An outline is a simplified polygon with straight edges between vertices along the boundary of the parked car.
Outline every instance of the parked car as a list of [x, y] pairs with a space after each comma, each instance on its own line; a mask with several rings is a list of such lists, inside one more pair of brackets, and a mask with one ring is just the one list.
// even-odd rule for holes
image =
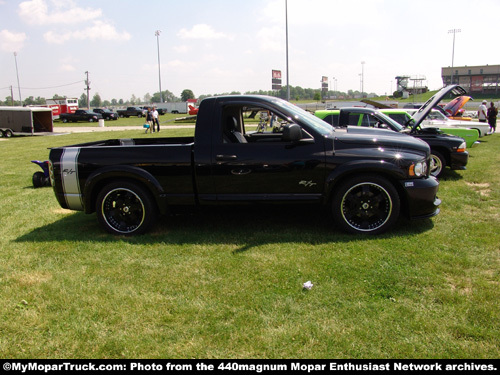
[[125, 109], [117, 110], [119, 117], [125, 117], [136, 116], [139, 118], [140, 118], [144, 115], [143, 111], [144, 112], [142, 108], [138, 107], [128, 107]]
[[460, 86], [447, 86], [434, 95], [427, 103], [422, 106], [422, 110], [418, 121], [414, 121], [410, 126], [403, 126], [380, 111], [373, 108], [348, 107], [337, 110], [332, 110], [316, 111], [315, 115], [334, 126], [341, 127], [348, 127], [349, 125], [371, 127], [390, 130], [411, 135], [424, 141], [430, 146], [432, 159], [431, 164], [431, 174], [436, 177], [440, 176], [446, 166], [454, 170], [463, 170], [467, 164], [469, 155], [466, 149], [466, 143], [464, 139], [456, 136], [448, 135], [434, 128], [421, 128], [420, 125], [432, 108], [445, 96], [451, 91], [459, 93], [463, 90]]
[[98, 121], [98, 120], [103, 118], [101, 114], [93, 112], [89, 110], [78, 109], [73, 113], [64, 113], [60, 114], [60, 119], [61, 119], [63, 123], [83, 121], [94, 122]]
[[465, 139], [445, 134], [435, 129], [428, 128], [424, 129], [409, 127], [404, 127], [383, 113], [378, 110], [370, 108], [350, 107], [346, 107], [338, 110], [315, 111], [315, 115], [320, 118], [336, 127], [360, 126], [365, 127], [370, 127], [409, 134], [428, 143], [431, 149], [431, 162], [430, 166], [431, 174], [435, 177], [439, 177], [447, 166], [454, 170], [461, 170], [465, 169], [468, 162], [469, 155], [466, 149]]
[[118, 113], [112, 111], [108, 109], [104, 109], [96, 108], [92, 110], [96, 113], [100, 113], [105, 120], [117, 120], [118, 118]]
[[[479, 134], [478, 130], [474, 129], [464, 128], [459, 128], [448, 126], [442, 126], [439, 128], [443, 133], [458, 136], [464, 139], [468, 148], [471, 148], [476, 145], [479, 138]], [[414, 121], [411, 115], [409, 114], [407, 109], [390, 108], [388, 109], [380, 109], [380, 113], [381, 112], [388, 116], [393, 120], [406, 127], [410, 126], [411, 127]], [[432, 129], [427, 127], [425, 128]]]
[[[476, 129], [481, 137], [488, 135], [489, 130], [489, 126], [487, 123], [483, 123], [474, 121], [468, 121], [456, 120], [450, 119], [439, 110], [433, 109], [427, 118], [422, 122], [421, 127], [433, 127], [440, 128], [447, 127]], [[414, 117], [418, 114], [419, 110], [415, 109], [407, 109], [408, 113], [413, 117]]]

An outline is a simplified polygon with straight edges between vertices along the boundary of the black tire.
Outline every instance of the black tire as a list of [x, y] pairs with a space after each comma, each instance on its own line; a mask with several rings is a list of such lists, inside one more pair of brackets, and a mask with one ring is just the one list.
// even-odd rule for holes
[[11, 129], [7, 129], [3, 131], [4, 137], [9, 138], [13, 137], [14, 134]]
[[336, 190], [335, 195], [332, 201], [332, 207], [335, 223], [344, 231], [355, 234], [380, 234], [386, 231], [392, 227], [398, 219], [400, 210], [400, 198], [398, 192], [391, 182], [382, 177], [371, 175], [365, 175], [352, 178], [342, 183]]
[[431, 159], [430, 170], [430, 174], [435, 177], [439, 177], [442, 173], [447, 165], [445, 157], [439, 152], [437, 151], [431, 150]]
[[157, 215], [157, 208], [153, 198], [149, 192], [141, 186], [133, 182], [121, 181], [117, 181], [107, 185], [99, 192], [96, 203], [96, 209], [98, 220], [105, 230], [112, 234], [121, 235], [137, 235], [145, 233], [155, 222]]
[[44, 173], [42, 172], [36, 172], [33, 174], [32, 181], [33, 185], [36, 189], [37, 188], [45, 186], [46, 182], [46, 178]]

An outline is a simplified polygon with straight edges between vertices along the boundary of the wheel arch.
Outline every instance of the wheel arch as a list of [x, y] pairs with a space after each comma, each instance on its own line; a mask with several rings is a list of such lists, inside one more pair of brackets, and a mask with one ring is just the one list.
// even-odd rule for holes
[[395, 188], [399, 196], [401, 205], [401, 213], [407, 215], [409, 211], [409, 204], [408, 197], [400, 180], [407, 178], [402, 172], [401, 169], [394, 165], [387, 165], [383, 167], [376, 165], [367, 166], [365, 163], [365, 167], [346, 166], [337, 168], [328, 176], [326, 186], [326, 206], [330, 208], [338, 186], [342, 185], [345, 181], [361, 175], [373, 175], [387, 179]]
[[112, 182], [121, 181], [133, 182], [140, 185], [150, 193], [156, 203], [158, 210], [162, 213], [166, 213], [166, 202], [164, 196], [164, 189], [153, 175], [146, 171], [140, 168], [129, 166], [114, 166], [100, 169], [92, 173], [87, 179], [84, 188], [84, 205], [86, 213], [91, 213], [95, 211], [95, 206], [99, 192], [108, 184]]
[[449, 165], [451, 161], [450, 154], [450, 149], [445, 146], [431, 146], [431, 154], [435, 151], [439, 152], [445, 159], [445, 160], [448, 166]]

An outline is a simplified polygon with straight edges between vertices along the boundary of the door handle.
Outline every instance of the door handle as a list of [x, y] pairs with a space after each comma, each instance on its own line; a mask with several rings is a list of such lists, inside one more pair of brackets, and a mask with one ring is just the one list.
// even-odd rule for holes
[[237, 160], [237, 156], [235, 155], [216, 155], [215, 159], [217, 160], [215, 161], [232, 161]]

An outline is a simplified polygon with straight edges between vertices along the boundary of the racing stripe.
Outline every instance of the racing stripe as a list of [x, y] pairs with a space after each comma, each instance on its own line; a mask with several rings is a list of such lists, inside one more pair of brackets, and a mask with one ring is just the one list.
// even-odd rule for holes
[[79, 184], [77, 160], [80, 152], [80, 148], [71, 147], [64, 149], [61, 159], [61, 172], [63, 191], [68, 208], [74, 210], [83, 210], [83, 203]]

